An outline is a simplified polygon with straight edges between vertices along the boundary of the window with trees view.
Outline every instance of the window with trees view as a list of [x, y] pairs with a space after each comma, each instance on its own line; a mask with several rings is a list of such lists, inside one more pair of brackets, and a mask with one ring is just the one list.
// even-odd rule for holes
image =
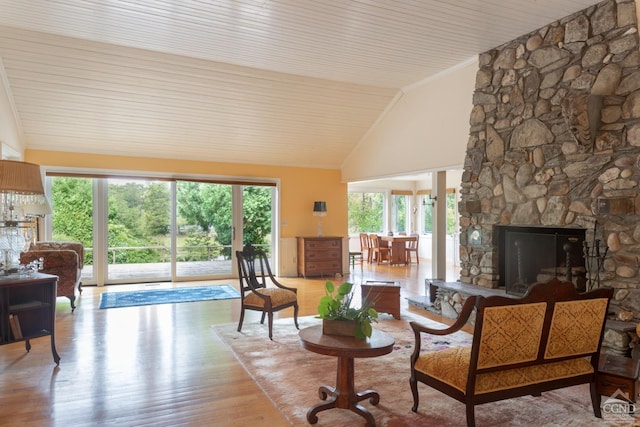
[[406, 211], [409, 204], [408, 197], [410, 196], [404, 195], [398, 195], [392, 193], [391, 206], [392, 231], [397, 232], [407, 232], [407, 213]]
[[348, 197], [348, 225], [349, 233], [357, 233], [361, 232], [376, 233], [383, 231], [383, 213], [384, 193], [349, 192]]
[[[446, 234], [455, 234], [457, 230], [457, 225], [456, 221], [457, 215], [457, 197], [454, 189], [447, 189], [447, 196], [446, 201], [447, 205], [446, 210], [446, 221], [447, 225]], [[423, 233], [433, 233], [433, 208], [434, 200], [430, 199], [429, 195], [426, 194], [421, 196], [420, 204], [422, 208], [423, 228]]]
[[[160, 278], [171, 274], [172, 253], [175, 253], [176, 271], [177, 276], [188, 276], [202, 274], [202, 270], [194, 270], [195, 263], [216, 261], [225, 266], [223, 272], [231, 273], [234, 232], [234, 214], [238, 216], [236, 231], [243, 240], [236, 243], [250, 242], [270, 252], [272, 225], [272, 212], [274, 187], [257, 185], [237, 185], [201, 182], [142, 179], [122, 179], [82, 178], [69, 176], [51, 177], [52, 223], [51, 235], [54, 240], [73, 240], [82, 242], [86, 249], [86, 265], [93, 266], [94, 228], [94, 216], [106, 218], [107, 240], [104, 251], [109, 273], [109, 279], [117, 279], [112, 273], [112, 266], [136, 264], [154, 265], [154, 274]], [[94, 201], [101, 182], [105, 187], [107, 211], [102, 215], [96, 213], [101, 204]], [[233, 202], [234, 188], [239, 188], [237, 193], [242, 199], [242, 212], [233, 214]], [[172, 241], [172, 191], [176, 191], [175, 224], [175, 250]], [[210, 275], [217, 272], [207, 266]]]

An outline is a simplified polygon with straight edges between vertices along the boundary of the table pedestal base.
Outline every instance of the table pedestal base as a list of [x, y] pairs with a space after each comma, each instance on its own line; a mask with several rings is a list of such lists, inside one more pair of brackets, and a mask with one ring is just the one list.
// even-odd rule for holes
[[318, 422], [317, 413], [326, 410], [334, 408], [348, 409], [365, 418], [367, 427], [375, 427], [375, 421], [372, 414], [364, 407], [357, 402], [367, 399], [373, 405], [379, 404], [379, 394], [372, 390], [367, 390], [356, 394], [354, 388], [354, 359], [350, 357], [338, 357], [338, 365], [336, 387], [322, 386], [318, 389], [319, 396], [323, 401], [330, 397], [329, 401], [312, 406], [307, 413], [307, 419], [310, 424], [314, 424]]

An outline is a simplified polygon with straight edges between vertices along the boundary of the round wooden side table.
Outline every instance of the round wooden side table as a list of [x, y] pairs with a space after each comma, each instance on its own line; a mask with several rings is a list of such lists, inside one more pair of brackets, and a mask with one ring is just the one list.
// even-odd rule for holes
[[307, 419], [310, 424], [318, 423], [317, 413], [332, 408], [349, 409], [365, 418], [367, 426], [372, 427], [376, 425], [372, 414], [363, 406], [358, 403], [367, 398], [372, 405], [377, 405], [380, 398], [379, 394], [371, 389], [359, 393], [354, 390], [354, 358], [367, 358], [381, 356], [391, 352], [395, 341], [390, 335], [374, 329], [371, 337], [366, 340], [359, 340], [353, 337], [330, 335], [323, 335], [321, 324], [303, 329], [299, 334], [302, 347], [315, 353], [331, 356], [338, 357], [336, 387], [320, 386], [318, 391], [320, 399], [325, 400], [330, 397], [329, 401], [314, 405], [307, 411]]

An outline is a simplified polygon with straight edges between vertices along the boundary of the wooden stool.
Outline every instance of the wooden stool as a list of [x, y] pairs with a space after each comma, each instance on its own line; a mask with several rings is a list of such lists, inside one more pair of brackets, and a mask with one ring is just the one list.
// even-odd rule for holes
[[619, 390], [624, 393], [628, 393], [629, 399], [635, 403], [638, 396], [638, 378], [640, 371], [640, 361], [627, 357], [606, 353], [601, 353], [599, 361], [599, 366], [596, 386], [599, 393], [606, 396], [611, 396]]
[[367, 300], [373, 301], [373, 307], [380, 313], [386, 313], [391, 314], [395, 319], [400, 319], [400, 285], [395, 282], [379, 281], [367, 281], [361, 285], [361, 290], [363, 302]]

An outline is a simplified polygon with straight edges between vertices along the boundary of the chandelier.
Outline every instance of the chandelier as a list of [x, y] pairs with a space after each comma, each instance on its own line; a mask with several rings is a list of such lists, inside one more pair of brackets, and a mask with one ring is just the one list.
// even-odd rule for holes
[[52, 212], [44, 193], [40, 166], [32, 163], [8, 160], [0, 160], [0, 261], [4, 275], [18, 271], [20, 252], [26, 250], [34, 235], [37, 218]]

